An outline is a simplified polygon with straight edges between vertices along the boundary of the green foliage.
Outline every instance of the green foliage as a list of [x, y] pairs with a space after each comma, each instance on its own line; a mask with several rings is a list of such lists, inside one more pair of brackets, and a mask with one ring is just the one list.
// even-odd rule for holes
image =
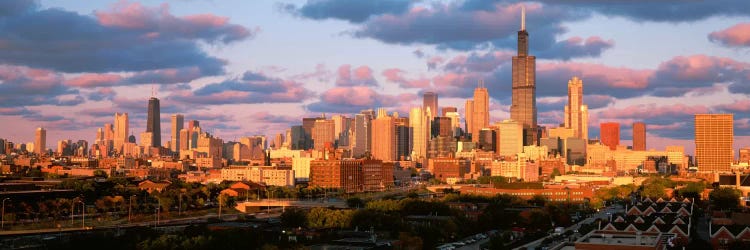
[[352, 211], [342, 210], [336, 210], [325, 208], [317, 208], [317, 207], [310, 210], [307, 215], [307, 223], [308, 227], [321, 229], [324, 228], [347, 228], [350, 226], [352, 215]]
[[367, 203], [365, 206], [366, 209], [371, 210], [383, 212], [392, 212], [399, 211], [401, 208], [401, 204], [399, 201], [391, 200], [375, 200]]
[[739, 199], [742, 193], [738, 190], [730, 187], [720, 187], [710, 192], [709, 197], [709, 201], [710, 199], [712, 205], [717, 209], [725, 210], [734, 209], [739, 206]]
[[688, 182], [685, 187], [678, 190], [679, 194], [684, 197], [690, 198], [694, 198], [698, 199], [701, 197], [701, 193], [703, 192], [707, 185], [703, 182]]
[[664, 188], [674, 188], [675, 184], [674, 182], [667, 178], [664, 178], [660, 176], [653, 176], [643, 181], [641, 195], [647, 197], [654, 199], [661, 198], [665, 196]]
[[527, 202], [529, 205], [536, 206], [545, 206], [549, 200], [547, 196], [537, 194], [537, 195], [532, 196]]

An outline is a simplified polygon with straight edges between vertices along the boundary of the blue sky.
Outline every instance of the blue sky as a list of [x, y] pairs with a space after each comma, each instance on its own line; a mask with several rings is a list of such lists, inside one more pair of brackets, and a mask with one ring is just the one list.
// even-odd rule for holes
[[747, 146], [750, 134], [750, 87], [750, 3], [739, 0], [685, 2], [677, 1], [574, 1], [402, 1], [398, 0], [368, 1], [326, 0], [314, 1], [32, 1], [14, 0], [1, 3], [9, 12], [1, 14], [0, 55], [0, 121], [4, 125], [0, 137], [17, 142], [33, 141], [33, 129], [38, 126], [48, 127], [48, 146], [61, 139], [93, 140], [95, 129], [113, 121], [113, 112], [130, 112], [130, 126], [136, 135], [145, 130], [146, 103], [154, 85], [162, 102], [162, 140], [169, 140], [169, 114], [184, 113], [187, 119], [199, 119], [204, 127], [227, 140], [255, 134], [272, 135], [300, 122], [301, 117], [338, 113], [348, 114], [362, 109], [383, 107], [406, 115], [410, 107], [420, 105], [422, 91], [433, 90], [440, 94], [440, 106], [456, 106], [460, 109], [479, 79], [486, 80], [492, 100], [491, 113], [492, 122], [507, 118], [510, 88], [509, 63], [514, 50], [521, 5], [527, 8], [527, 27], [531, 41], [530, 53], [537, 56], [537, 81], [541, 122], [550, 127], [561, 122], [566, 81], [575, 75], [584, 80], [584, 92], [592, 109], [590, 137], [597, 137], [599, 122], [621, 122], [623, 144], [629, 144], [631, 122], [645, 121], [649, 135], [648, 147], [659, 149], [672, 144], [683, 145], [692, 153], [692, 115], [697, 112], [735, 113], [736, 147]]

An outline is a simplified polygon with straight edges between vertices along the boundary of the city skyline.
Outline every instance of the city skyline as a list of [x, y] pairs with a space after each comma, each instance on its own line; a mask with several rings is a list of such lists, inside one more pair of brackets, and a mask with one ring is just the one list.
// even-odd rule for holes
[[[480, 1], [425, 3], [394, 1], [394, 6], [361, 6], [362, 12], [335, 13], [337, 1], [301, 2], [244, 3], [252, 13], [261, 12], [285, 24], [271, 24], [261, 18], [244, 17], [226, 8], [233, 3], [188, 3], [151, 1], [88, 4], [42, 1], [30, 6], [24, 1], [6, 1], [1, 4], [20, 12], [0, 16], [11, 23], [44, 16], [48, 22], [66, 20], [85, 23], [80, 34], [52, 34], [51, 43], [75, 35], [75, 43], [101, 45], [105, 40], [90, 32], [96, 27], [121, 36], [123, 41], [140, 41], [144, 44], [118, 44], [116, 49], [100, 48], [113, 58], [97, 58], [86, 50], [72, 50], [78, 63], [37, 54], [26, 55], [33, 61], [8, 53], [26, 46], [40, 46], [41, 39], [25, 36], [26, 41], [8, 39], [8, 46], [0, 49], [3, 73], [0, 119], [6, 127], [0, 137], [19, 143], [33, 142], [37, 126], [47, 129], [47, 146], [64, 139], [94, 141], [97, 129], [111, 122], [115, 113], [129, 113], [129, 127], [124, 133], [138, 136], [145, 131], [149, 88], [158, 87], [162, 107], [159, 127], [170, 128], [170, 116], [181, 113], [189, 120], [201, 120], [202, 128], [228, 141], [259, 133], [270, 137], [302, 123], [302, 118], [341, 113], [351, 117], [360, 110], [384, 108], [405, 115], [422, 104], [422, 93], [433, 90], [440, 98], [437, 111], [446, 106], [463, 107], [480, 79], [485, 81], [489, 92], [490, 124], [510, 118], [511, 64], [522, 6], [526, 6], [529, 35], [529, 54], [538, 56], [537, 73], [539, 124], [549, 127], [563, 123], [568, 80], [576, 75], [584, 82], [584, 103], [590, 105], [589, 138], [597, 137], [600, 122], [620, 122], [621, 145], [630, 145], [631, 123], [643, 120], [648, 126], [647, 147], [660, 149], [673, 144], [685, 146], [687, 152], [694, 152], [692, 116], [698, 113], [734, 113], [735, 149], [748, 145], [750, 128], [747, 91], [750, 56], [746, 53], [750, 42], [743, 34], [750, 32], [750, 16], [736, 11], [743, 2], [691, 12], [689, 7], [673, 9], [670, 16], [636, 12], [626, 3], [617, 12], [586, 3], [575, 6], [563, 4], [512, 1], [490, 4]], [[443, 15], [462, 21], [482, 32], [459, 33], [438, 16]], [[164, 58], [150, 58], [148, 53], [165, 48], [156, 48], [156, 42], [183, 46], [184, 52], [164, 50]], [[410, 30], [420, 23], [446, 25], [448, 31]], [[117, 56], [118, 52], [131, 52], [150, 61], [144, 65]], [[320, 44], [321, 52], [300, 50], [300, 39]], [[622, 37], [630, 30], [639, 30], [650, 42]], [[659, 34], [661, 30], [687, 37], [683, 44]], [[294, 27], [306, 27], [316, 31], [301, 32], [300, 36], [309, 35], [312, 39], [301, 39], [289, 30]], [[54, 23], [44, 23], [40, 26], [27, 25], [22, 29], [54, 29]], [[342, 49], [342, 55], [330, 59], [319, 54]], [[371, 48], [374, 54], [362, 57], [355, 48]], [[157, 138], [171, 138], [172, 130], [164, 129]], [[2, 26], [5, 34], [26, 34]], [[402, 28], [379, 34], [378, 28]], [[622, 33], [606, 30], [623, 26]], [[571, 8], [581, 7], [584, 13], [574, 13]], [[468, 113], [459, 107], [462, 118]], [[270, 57], [273, 52], [283, 56]]]

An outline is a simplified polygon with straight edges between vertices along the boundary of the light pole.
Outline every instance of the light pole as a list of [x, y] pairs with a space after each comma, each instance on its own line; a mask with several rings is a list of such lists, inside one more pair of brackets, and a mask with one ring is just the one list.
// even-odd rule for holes
[[[79, 202], [82, 204], [82, 228], [85, 229], [85, 203], [83, 201], [79, 200], [73, 202], [72, 207]], [[71, 210], [71, 220], [73, 223], [73, 210]]]
[[2, 215], [0, 216], [2, 221], [1, 223], [0, 221], [0, 228], [4, 229], [4, 218], [5, 208], [5, 204], [6, 200], [10, 200], [10, 198], [4, 198], [2, 201]]
[[160, 203], [160, 199], [157, 198], [158, 205], [156, 209], [156, 223], [157, 227], [159, 225], [160, 215], [160, 210], [161, 206]]
[[132, 205], [133, 197], [136, 197], [136, 195], [131, 195], [129, 198], [128, 215], [128, 223], [131, 223], [132, 219], [131, 215], [132, 211]]

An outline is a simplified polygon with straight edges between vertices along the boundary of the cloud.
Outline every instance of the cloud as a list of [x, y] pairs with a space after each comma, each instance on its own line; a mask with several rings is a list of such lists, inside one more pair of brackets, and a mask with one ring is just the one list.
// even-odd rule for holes
[[352, 69], [350, 65], [346, 64], [342, 65], [338, 68], [338, 73], [337, 78], [335, 82], [337, 86], [372, 86], [377, 85], [377, 81], [374, 78], [372, 74], [373, 70], [367, 66], [360, 66], [356, 68]]
[[405, 88], [422, 88], [430, 86], [430, 80], [425, 78], [415, 79], [408, 79], [403, 76], [406, 72], [403, 70], [396, 68], [390, 68], [392, 69], [387, 69], [382, 72], [382, 76], [386, 77], [387, 81], [399, 84], [400, 87]]
[[398, 95], [387, 95], [378, 93], [370, 87], [362, 86], [353, 86], [349, 87], [335, 87], [324, 92], [321, 96], [319, 102], [312, 103], [306, 106], [309, 111], [314, 112], [352, 113], [358, 112], [363, 109], [383, 108], [394, 107], [400, 104], [410, 102], [417, 99], [416, 95], [407, 93]]
[[270, 77], [260, 73], [247, 71], [241, 79], [229, 79], [222, 82], [208, 84], [193, 91], [184, 91], [172, 93], [168, 98], [180, 102], [192, 104], [202, 104], [213, 105], [234, 104], [271, 103], [280, 103], [301, 102], [314, 95], [313, 93], [304, 87], [301, 83], [293, 81]]
[[606, 107], [616, 102], [617, 99], [611, 96], [607, 95], [584, 95], [583, 100], [584, 104], [586, 104], [590, 110], [592, 109], [596, 109]]
[[234, 42], [252, 37], [256, 33], [238, 25], [228, 23], [227, 19], [210, 15], [201, 15], [181, 17], [172, 16], [166, 4], [156, 8], [144, 7], [137, 3], [119, 2], [111, 10], [94, 12], [96, 16], [82, 15], [60, 9], [41, 9], [36, 4], [22, 5], [27, 8], [13, 15], [0, 15], [0, 63], [24, 65], [34, 68], [44, 68], [69, 73], [137, 72], [146, 70], [177, 69], [189, 67], [199, 67], [204, 74], [210, 72], [217, 73], [227, 63], [223, 60], [207, 55], [199, 42], [222, 44]]
[[79, 96], [79, 91], [71, 88], [63, 84], [63, 75], [47, 70], [36, 69], [22, 66], [0, 65], [0, 107], [36, 106], [41, 105], [75, 106], [83, 102], [83, 97]]
[[315, 70], [314, 72], [304, 73], [298, 74], [291, 77], [291, 79], [300, 80], [316, 80], [322, 82], [327, 82], [331, 80], [334, 76], [335, 74], [326, 68], [325, 64], [320, 63], [316, 65]]
[[663, 96], [680, 96], [698, 87], [702, 87], [709, 86], [715, 83], [729, 83], [729, 90], [735, 92], [750, 93], [750, 89], [746, 87], [750, 82], [750, 64], [727, 58], [702, 55], [693, 55], [689, 56], [678, 56], [660, 64], [653, 77], [649, 81], [652, 88], [668, 88], [669, 91], [655, 92]]
[[573, 58], [584, 57], [598, 57], [607, 49], [613, 48], [616, 43], [612, 40], [608, 40], [606, 41], [596, 35], [585, 39], [578, 37], [573, 37], [565, 40], [559, 41], [552, 45], [549, 49], [540, 51], [536, 56], [543, 58], [552, 58], [565, 60], [569, 60]]
[[302, 117], [297, 117], [287, 116], [272, 114], [266, 111], [257, 112], [250, 115], [250, 119], [252, 119], [261, 123], [267, 123], [286, 124], [299, 123], [302, 119]]
[[735, 25], [724, 30], [713, 32], [708, 35], [709, 40], [713, 42], [719, 43], [726, 46], [733, 47], [750, 47], [750, 23], [740, 23]]
[[285, 10], [296, 15], [307, 18], [316, 20], [335, 19], [344, 20], [353, 23], [361, 23], [371, 17], [388, 13], [395, 14], [399, 14], [405, 12], [414, 1], [410, 0], [390, 0], [368, 1], [336, 0], [310, 0], [300, 7], [291, 4], [280, 6]]
[[510, 63], [512, 58], [516, 53], [506, 50], [501, 51], [492, 51], [481, 54], [476, 52], [473, 52], [467, 55], [459, 55], [453, 58], [444, 65], [444, 70], [455, 72], [491, 72], [501, 65]]
[[111, 88], [108, 87], [104, 88], [99, 88], [89, 93], [87, 97], [90, 100], [95, 101], [110, 100], [116, 96], [116, 95], [115, 91]]

